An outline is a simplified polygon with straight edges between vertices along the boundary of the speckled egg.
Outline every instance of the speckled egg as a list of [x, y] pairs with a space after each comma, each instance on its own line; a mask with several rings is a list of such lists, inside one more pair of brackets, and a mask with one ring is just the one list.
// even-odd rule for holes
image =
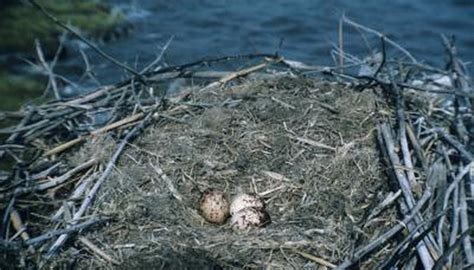
[[250, 207], [251, 208], [246, 208], [239, 211], [232, 215], [231, 221], [231, 225], [234, 230], [245, 230], [252, 227], [262, 227], [270, 223], [271, 221], [269, 214], [263, 209], [258, 209]]
[[212, 223], [219, 224], [223, 224], [229, 216], [229, 203], [225, 193], [219, 190], [213, 189], [206, 189], [203, 193], [199, 201], [199, 206], [200, 214], [208, 221]]
[[263, 200], [256, 195], [252, 194], [247, 194], [243, 193], [238, 195], [232, 200], [232, 202], [230, 208], [230, 214], [233, 215], [238, 212], [246, 208], [264, 209], [265, 208], [265, 204]]

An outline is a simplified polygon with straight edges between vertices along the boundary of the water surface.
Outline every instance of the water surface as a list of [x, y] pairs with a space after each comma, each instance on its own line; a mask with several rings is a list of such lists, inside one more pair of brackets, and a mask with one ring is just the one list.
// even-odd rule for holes
[[[466, 0], [405, 0], [391, 1], [369, 0], [365, 1], [335, 0], [330, 1], [316, 0], [312, 1], [296, 0], [292, 1], [274, 0], [242, 0], [238, 1], [224, 0], [217, 1], [205, 0], [198, 1], [184, 0], [164, 1], [151, 1], [109, 0], [112, 5], [126, 7], [129, 18], [135, 25], [135, 29], [131, 36], [112, 43], [105, 44], [101, 47], [119, 59], [139, 68], [152, 61], [159, 52], [161, 47], [171, 36], [175, 37], [167, 53], [165, 60], [166, 64], [179, 64], [209, 56], [263, 52], [275, 52], [283, 38], [283, 45], [280, 51], [286, 58], [322, 65], [331, 65], [333, 61], [329, 53], [333, 44], [337, 40], [338, 20], [343, 13], [350, 18], [360, 23], [383, 32], [401, 44], [419, 59], [432, 64], [442, 65], [444, 60], [444, 51], [439, 34], [454, 35], [461, 55], [465, 61], [474, 60], [474, 1]], [[98, 57], [94, 57], [93, 62], [102, 82], [114, 82], [123, 77], [124, 73]], [[349, 52], [362, 56], [369, 51], [356, 31], [349, 32], [345, 37]], [[367, 36], [373, 44], [377, 50], [377, 40], [372, 36]]]

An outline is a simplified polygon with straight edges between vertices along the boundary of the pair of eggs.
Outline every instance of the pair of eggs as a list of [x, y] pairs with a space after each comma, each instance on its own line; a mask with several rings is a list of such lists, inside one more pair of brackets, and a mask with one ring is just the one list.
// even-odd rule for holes
[[239, 194], [233, 199], [231, 203], [227, 200], [227, 196], [224, 192], [214, 189], [207, 189], [202, 195], [199, 204], [199, 209], [202, 216], [209, 222], [217, 224], [223, 224], [230, 215], [232, 228], [236, 230], [244, 230], [253, 227], [262, 227], [269, 223], [270, 223], [270, 217], [265, 210], [265, 204], [263, 200], [257, 196], [252, 194]]

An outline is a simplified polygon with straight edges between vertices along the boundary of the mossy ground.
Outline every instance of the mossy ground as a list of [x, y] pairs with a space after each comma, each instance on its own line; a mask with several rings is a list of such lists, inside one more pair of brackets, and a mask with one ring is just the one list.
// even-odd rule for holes
[[0, 70], [0, 95], [1, 93], [0, 111], [11, 111], [19, 109], [25, 101], [33, 98], [41, 96], [43, 89], [44, 91], [45, 83], [27, 76], [14, 75], [10, 73]]
[[[33, 51], [35, 38], [39, 40], [47, 52], [54, 52], [58, 43], [58, 37], [63, 31], [61, 28], [53, 23], [39, 11], [30, 5], [24, 4], [17, 5], [9, 5], [0, 10], [0, 44], [0, 51], [9, 52], [19, 52], [28, 53]], [[39, 0], [38, 2], [60, 20], [74, 26], [87, 36], [96, 37], [101, 37], [107, 32], [124, 23], [124, 19], [122, 14], [118, 12], [112, 12], [109, 7], [97, 1], [57, 0]]]
[[[35, 55], [35, 40], [39, 40], [46, 56], [52, 56], [56, 51], [59, 43], [58, 39], [63, 31], [60, 27], [51, 22], [45, 15], [31, 5], [19, 1], [15, 3], [4, 3], [0, 10], [0, 54], [11, 54], [29, 58]], [[59, 0], [37, 0], [43, 7], [60, 20], [69, 24], [86, 36], [95, 39], [104, 39], [117, 28], [126, 24], [123, 14], [119, 12], [115, 12], [109, 7], [99, 1]], [[40, 95], [44, 89], [45, 84], [36, 78], [26, 75], [20, 75], [12, 73], [10, 64], [0, 62], [0, 93], [3, 97], [0, 101], [0, 111], [11, 110], [16, 110], [25, 102]]]

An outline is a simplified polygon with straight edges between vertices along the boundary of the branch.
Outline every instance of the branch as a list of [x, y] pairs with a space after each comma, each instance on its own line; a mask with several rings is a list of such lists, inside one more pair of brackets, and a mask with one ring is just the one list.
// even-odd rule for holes
[[120, 62], [114, 58], [103, 51], [90, 41], [79, 33], [70, 27], [59, 20], [50, 13], [41, 5], [34, 0], [28, 0], [31, 4], [37, 8], [46, 16], [53, 22], [72, 34], [80, 40], [86, 44], [100, 55], [114, 64], [126, 70], [140, 79], [144, 83], [146, 83], [146, 79], [139, 73], [132, 68]]
[[[367, 32], [374, 34], [380, 38], [384, 37], [384, 34], [381, 33], [373, 29], [364, 26], [353, 21], [349, 19], [344, 15], [343, 14], [342, 20], [346, 23], [355, 27], [359, 29], [361, 29]], [[418, 62], [413, 56], [413, 55], [404, 48], [397, 43], [390, 39], [386, 37], [385, 38], [386, 42], [396, 48], [403, 53], [414, 63], [418, 63]]]
[[[80, 207], [74, 215], [71, 221], [71, 225], [77, 223], [78, 221], [86, 211], [91, 204], [100, 187], [108, 178], [125, 147], [129, 142], [133, 138], [148, 124], [155, 110], [153, 108], [142, 121], [142, 122], [138, 124], [129, 132], [118, 146], [116, 150], [111, 158], [108, 163], [104, 171], [101, 176], [94, 185], [89, 192], [89, 194], [85, 198]], [[49, 249], [46, 255], [46, 259], [50, 259], [55, 256], [57, 251], [63, 244], [70, 235], [66, 233], [60, 236]]]
[[412, 209], [410, 214], [405, 217], [401, 223], [396, 225], [386, 232], [367, 245], [355, 252], [354, 256], [352, 258], [345, 261], [336, 268], [336, 270], [340, 270], [349, 268], [358, 262], [363, 258], [369, 254], [381, 245], [385, 243], [406, 227], [406, 226], [412, 219], [418, 215], [421, 208], [428, 200], [431, 196], [431, 190], [427, 189], [414, 208]]

